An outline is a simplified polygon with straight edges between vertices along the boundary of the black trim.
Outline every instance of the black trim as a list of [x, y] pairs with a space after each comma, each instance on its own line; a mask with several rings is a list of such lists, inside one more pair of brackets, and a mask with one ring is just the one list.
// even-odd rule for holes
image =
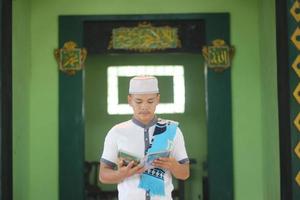
[[113, 169], [117, 167], [117, 164], [108, 160], [104, 158], [101, 158], [100, 160], [100, 164], [103, 163], [104, 163]]
[[1, 97], [1, 112], [0, 137], [1, 145], [0, 143], [1, 151], [1, 165], [0, 169], [1, 177], [1, 183], [0, 200], [12, 200], [12, 148], [12, 0], [0, 0], [0, 5], [1, 15], [0, 19], [1, 23], [1, 31], [0, 35], [1, 55], [0, 59], [1, 75], [0, 85]]
[[181, 164], [185, 164], [190, 163], [190, 162], [189, 158], [187, 158], [177, 161]]
[[291, 153], [290, 151], [291, 147], [291, 141], [290, 118], [290, 93], [289, 77], [288, 46], [288, 42], [287, 9], [287, 2], [280, 0], [276, 0], [276, 22], [277, 44], [277, 68], [278, 90], [278, 99], [279, 121], [280, 147], [280, 167], [281, 200], [292, 200], [292, 178]]

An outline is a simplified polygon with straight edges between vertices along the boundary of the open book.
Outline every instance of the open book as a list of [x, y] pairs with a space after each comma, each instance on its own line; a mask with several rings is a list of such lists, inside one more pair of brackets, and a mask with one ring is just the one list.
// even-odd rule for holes
[[161, 157], [169, 157], [170, 155], [170, 151], [168, 150], [156, 152], [149, 153], [142, 158], [140, 158], [137, 156], [129, 152], [123, 150], [119, 150], [118, 154], [118, 158], [123, 159], [123, 163], [126, 167], [131, 161], [134, 161], [134, 166], [139, 165], [141, 165], [145, 167], [145, 169], [150, 169], [155, 167], [152, 165], [153, 161]]

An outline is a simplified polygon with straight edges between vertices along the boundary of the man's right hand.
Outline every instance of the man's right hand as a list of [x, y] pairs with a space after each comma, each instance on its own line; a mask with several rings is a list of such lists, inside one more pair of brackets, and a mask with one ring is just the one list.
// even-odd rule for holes
[[121, 179], [121, 180], [125, 180], [124, 179], [136, 174], [140, 174], [144, 172], [145, 171], [144, 166], [138, 165], [134, 165], [134, 161], [132, 161], [126, 166], [122, 163], [125, 162], [121, 159], [120, 158], [118, 165], [118, 174]]

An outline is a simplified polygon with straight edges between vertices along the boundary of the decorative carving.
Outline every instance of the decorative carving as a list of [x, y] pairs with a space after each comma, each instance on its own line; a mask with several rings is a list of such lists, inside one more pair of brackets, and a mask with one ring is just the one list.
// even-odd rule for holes
[[294, 150], [295, 153], [298, 157], [300, 160], [300, 142], [298, 142], [298, 143]]
[[294, 120], [294, 124], [298, 131], [300, 132], [300, 113], [298, 113], [298, 114]]
[[295, 71], [299, 78], [300, 76], [300, 55], [298, 55], [292, 65], [292, 67]]
[[294, 1], [294, 3], [290, 10], [291, 15], [292, 15], [297, 22], [299, 22], [300, 20], [300, 13], [296, 11], [300, 9], [300, 5], [299, 1], [295, 0], [297, 1]]
[[202, 53], [206, 61], [208, 67], [213, 69], [213, 70], [217, 72], [221, 72], [231, 66], [231, 61], [233, 57], [234, 52], [234, 48], [232, 46], [226, 45], [225, 41], [221, 39], [217, 39], [213, 41], [211, 46], [204, 46], [202, 50]]
[[152, 23], [143, 22], [145, 23], [141, 23], [136, 27], [124, 27], [116, 28], [112, 30], [112, 35], [110, 43], [108, 49], [117, 49], [130, 50], [142, 52], [148, 52], [158, 50], [162, 50], [176, 48], [181, 48], [181, 43], [178, 36], [178, 28], [173, 28], [169, 26], [165, 26], [155, 27], [150, 24]]
[[298, 103], [299, 105], [300, 103], [300, 84], [299, 82], [293, 93], [293, 95]]
[[59, 69], [69, 75], [75, 75], [75, 73], [83, 68], [85, 59], [86, 59], [87, 53], [86, 49], [84, 48], [77, 48], [77, 44], [73, 41], [69, 41], [65, 43], [64, 44], [63, 48], [55, 49], [54, 54], [57, 61], [59, 65]]
[[292, 35], [291, 38], [291, 40], [294, 44], [299, 51], [300, 49], [300, 41], [298, 39], [300, 36], [300, 30], [298, 26]]
[[298, 186], [300, 186], [300, 170], [295, 178], [296, 183], [297, 181]]

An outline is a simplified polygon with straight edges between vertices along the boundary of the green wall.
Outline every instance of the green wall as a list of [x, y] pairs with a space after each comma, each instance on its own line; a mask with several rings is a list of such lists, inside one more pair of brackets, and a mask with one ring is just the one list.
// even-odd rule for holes
[[30, 57], [31, 53], [30, 49], [31, 45], [30, 32], [30, 4], [29, 0], [25, 0], [17, 3], [13, 0], [13, 32], [14, 30], [13, 39], [13, 67], [12, 71], [13, 77], [13, 194], [15, 200], [29, 199], [29, 194], [30, 188], [29, 184], [30, 178], [29, 170], [31, 165], [30, 160], [29, 148], [30, 142], [30, 119], [29, 115], [30, 109], [29, 103], [30, 93], [31, 61]]
[[272, 200], [280, 200], [280, 172], [279, 165], [272, 165], [272, 163], [279, 163], [279, 137], [278, 122], [277, 79], [276, 47], [276, 33], [275, 12], [275, 2], [270, 0], [266, 0], [260, 2], [260, 40], [259, 38], [260, 46], [261, 82], [262, 94], [261, 98], [262, 102], [262, 108], [261, 117], [262, 121], [263, 149], [263, 158], [264, 198]]
[[[20, 144], [14, 146], [14, 152], [21, 152], [26, 165], [14, 165], [15, 181], [26, 184], [26, 190], [16, 183], [13, 195], [18, 196], [21, 192], [26, 192], [25, 198], [29, 200], [46, 199], [53, 200], [58, 198], [58, 78], [57, 65], [53, 56], [53, 50], [58, 47], [58, 15], [79, 14], [85, 15], [92, 14], [124, 14], [181, 13], [229, 12], [231, 16], [231, 41], [236, 49], [232, 70], [233, 132], [235, 200], [262, 200], [273, 196], [274, 190], [277, 194], [278, 176], [278, 162], [265, 158], [271, 155], [278, 161], [278, 154], [262, 153], [266, 150], [274, 150], [278, 149], [276, 141], [271, 136], [276, 133], [277, 122], [274, 117], [277, 111], [275, 107], [276, 101], [264, 108], [268, 100], [274, 100], [276, 95], [275, 83], [269, 86], [264, 78], [267, 73], [262, 65], [273, 63], [274, 53], [269, 57], [269, 61], [261, 60], [263, 52], [275, 46], [272, 37], [261, 45], [260, 41], [263, 37], [267, 37], [260, 22], [260, 18], [266, 9], [269, 19], [275, 23], [271, 15], [273, 8], [266, 7], [267, 3], [259, 4], [260, 1], [229, 0], [225, 2], [221, 0], [210, 1], [206, 0], [167, 1], [155, 0], [151, 1], [141, 0], [131, 0], [130, 3], [122, 0], [100, 1], [89, 0], [83, 1], [52, 0], [46, 1], [31, 0], [27, 5], [26, 2], [16, 0], [14, 4], [15, 15], [14, 22], [14, 41], [15, 45], [14, 60], [14, 111], [20, 114], [14, 118], [14, 139], [21, 137]], [[272, 72], [269, 78], [274, 82], [275, 78], [273, 66], [267, 66]], [[263, 93], [270, 90], [272, 96], [262, 97]], [[16, 118], [22, 116], [28, 121], [19, 122]], [[29, 20], [28, 25], [20, 24], [24, 18]], [[17, 87], [17, 82], [21, 82], [24, 90]], [[17, 97], [23, 95], [28, 98], [23, 101]], [[270, 184], [267, 189], [264, 185], [275, 181], [275, 184]], [[25, 52], [20, 50], [28, 45]], [[18, 42], [17, 38], [23, 38]], [[269, 171], [270, 167], [275, 169]], [[269, 145], [269, 149], [264, 145]]]

